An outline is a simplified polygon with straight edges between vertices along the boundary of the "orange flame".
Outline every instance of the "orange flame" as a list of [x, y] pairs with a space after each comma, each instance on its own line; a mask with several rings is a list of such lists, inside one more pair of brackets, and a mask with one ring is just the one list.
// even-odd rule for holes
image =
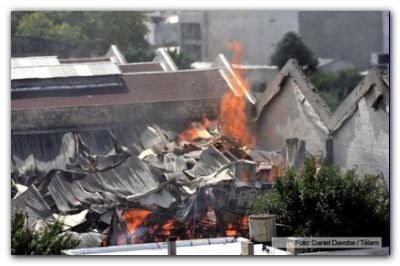
[[226, 236], [231, 237], [235, 237], [237, 236], [237, 232], [234, 228], [232, 224], [228, 224], [227, 227], [227, 229], [225, 231]]
[[[245, 96], [248, 91], [248, 83], [242, 70], [235, 68], [233, 70], [235, 75], [232, 76], [230, 82], [232, 84], [234, 92], [230, 91], [223, 96], [221, 101], [219, 117], [220, 129], [222, 133], [232, 138], [242, 145], [245, 145], [250, 148], [255, 146], [255, 138], [250, 133], [247, 127], [248, 121], [249, 120], [246, 113], [246, 101]], [[233, 64], [239, 64], [241, 59], [242, 51], [242, 47], [240, 43], [236, 41], [228, 44], [228, 47], [233, 50], [234, 54], [231, 60]]]
[[204, 113], [203, 115], [202, 121], [202, 125], [205, 129], [209, 129], [210, 125], [210, 121]]
[[162, 228], [164, 230], [164, 234], [168, 236], [171, 235], [171, 231], [174, 227], [174, 220], [171, 219], [167, 221], [168, 222], [164, 224]]
[[190, 125], [184, 132], [180, 133], [178, 137], [177, 136], [177, 141], [180, 142], [187, 141], [185, 142], [190, 142], [200, 138], [199, 134], [198, 133], [197, 129], [194, 128], [193, 125]]
[[144, 210], [139, 210], [136, 209], [132, 210], [128, 210], [123, 213], [123, 216], [125, 221], [127, 225], [127, 230], [128, 228], [129, 233], [134, 233], [139, 226], [143, 224], [143, 223], [146, 219], [151, 213], [150, 211]]
[[[209, 237], [215, 235], [217, 227], [216, 219], [214, 211], [210, 208], [207, 213], [194, 223], [191, 221], [187, 221], [186, 223], [182, 223], [170, 218], [161, 223], [157, 223], [151, 216], [153, 213], [151, 211], [135, 209], [124, 211], [122, 215], [125, 221], [129, 236], [123, 234], [118, 237], [117, 242], [118, 245], [135, 244], [141, 243], [166, 241], [167, 237], [173, 235], [180, 239], [192, 239]], [[224, 230], [217, 235], [222, 236], [231, 236], [236, 237], [240, 235], [245, 235], [248, 230], [247, 216], [238, 216], [231, 223], [225, 224]]]
[[245, 182], [249, 182], [250, 180], [250, 174], [247, 172], [243, 172], [240, 176], [241, 181]]
[[[123, 216], [124, 219], [126, 224], [127, 229], [131, 236], [131, 242], [134, 243], [140, 243], [143, 241], [135, 234], [138, 228], [143, 225], [147, 218], [151, 213], [151, 211], [134, 209], [135, 210], [130, 210], [124, 211]], [[118, 244], [125, 244], [123, 239], [120, 238], [118, 241]]]
[[[191, 123], [189, 127], [183, 132], [178, 135], [177, 140], [179, 142], [191, 142], [196, 140], [202, 138], [202, 137], [198, 128], [195, 127], [195, 123]], [[207, 130], [210, 126], [210, 121], [204, 113], [203, 116], [201, 123], [201, 126], [205, 129]]]

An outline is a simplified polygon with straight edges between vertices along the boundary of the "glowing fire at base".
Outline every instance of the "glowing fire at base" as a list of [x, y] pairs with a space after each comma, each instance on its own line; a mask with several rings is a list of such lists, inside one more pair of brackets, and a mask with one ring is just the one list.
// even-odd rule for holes
[[201, 220], [195, 222], [191, 221], [184, 223], [179, 222], [171, 218], [160, 221], [159, 215], [147, 210], [131, 209], [123, 212], [123, 216], [129, 235], [119, 235], [117, 243], [119, 245], [155, 242], [163, 242], [170, 236], [176, 236], [178, 240], [193, 239], [215, 237], [230, 237], [247, 236], [248, 232], [248, 227], [247, 216], [240, 216], [230, 223], [225, 224], [220, 222], [220, 229], [218, 229], [217, 221], [210, 221], [207, 213]]
[[[167, 237], [172, 235], [177, 237], [177, 239], [190, 239], [228, 236], [229, 237], [248, 236], [248, 225], [247, 216], [235, 216], [227, 219], [208, 206], [202, 213], [197, 211], [192, 220], [184, 222], [180, 222], [171, 218], [160, 217], [160, 214], [155, 215], [150, 211], [137, 209], [133, 210], [125, 211], [123, 215], [129, 233], [129, 237], [123, 236], [119, 238], [118, 244], [141, 243], [166, 241]], [[234, 151], [236, 158], [241, 158], [246, 156], [245, 149], [254, 147], [256, 142], [248, 127], [249, 122], [249, 118], [246, 112], [247, 95], [249, 94], [247, 81], [244, 77], [244, 72], [234, 68], [230, 83], [233, 91], [230, 91], [223, 95], [220, 105], [218, 117], [218, 127], [221, 134], [219, 141], [222, 147], [222, 152], [229, 150]], [[208, 139], [213, 138], [208, 130], [212, 122], [204, 115], [201, 122], [192, 122], [190, 126], [183, 132], [177, 136], [176, 140], [178, 143], [193, 142], [200, 139]], [[238, 42], [233, 42], [227, 45], [234, 53], [232, 60], [232, 64], [240, 64], [242, 52], [242, 45]], [[244, 182], [249, 182], [250, 178], [250, 174], [245, 172], [239, 178]], [[266, 175], [257, 177], [264, 179], [269, 177]]]
[[197, 139], [206, 138], [209, 136], [208, 132], [203, 131], [209, 129], [210, 125], [210, 121], [204, 113], [203, 115], [202, 122], [200, 123], [192, 122], [190, 125], [186, 130], [178, 135], [177, 140], [178, 143], [183, 142], [191, 142], [197, 140]]

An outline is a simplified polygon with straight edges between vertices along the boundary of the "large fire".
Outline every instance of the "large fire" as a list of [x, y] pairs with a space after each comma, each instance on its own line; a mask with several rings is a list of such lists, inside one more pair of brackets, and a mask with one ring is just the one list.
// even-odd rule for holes
[[[135, 209], [124, 211], [123, 216], [127, 229], [129, 235], [120, 237], [117, 244], [132, 244], [165, 241], [170, 236], [175, 236], [179, 239], [189, 239], [230, 236], [232, 237], [243, 236], [247, 236], [248, 232], [248, 223], [247, 216], [232, 215], [227, 217], [218, 213], [209, 205], [201, 211], [197, 210], [192, 218], [190, 218], [185, 222], [181, 222], [171, 217], [166, 217], [151, 211], [145, 210]], [[246, 113], [246, 108], [248, 89], [248, 83], [244, 76], [244, 72], [236, 68], [232, 68], [233, 74], [229, 82], [232, 86], [232, 90], [223, 95], [220, 105], [217, 123], [220, 134], [219, 137], [212, 136], [210, 128], [216, 128], [215, 120], [210, 121], [204, 113], [201, 122], [192, 122], [187, 129], [178, 135], [176, 139], [177, 142], [186, 144], [200, 140], [212, 139], [209, 145], [213, 145], [223, 153], [228, 150], [235, 158], [246, 158], [247, 154], [243, 148], [253, 148], [255, 145], [255, 139], [251, 134], [248, 128], [249, 119]], [[228, 47], [233, 50], [233, 56], [231, 60], [233, 64], [240, 64], [242, 52], [242, 45], [238, 42], [228, 43]], [[250, 182], [250, 173], [244, 171], [239, 178], [244, 182]], [[268, 175], [264, 174], [257, 178], [268, 179]]]
[[208, 132], [206, 132], [210, 125], [210, 121], [204, 113], [203, 116], [201, 123], [193, 122], [190, 125], [186, 130], [178, 135], [177, 140], [179, 143], [182, 142], [191, 142], [196, 140], [199, 139], [208, 137]]
[[[248, 148], [253, 148], [256, 142], [254, 137], [250, 132], [248, 128], [249, 119], [246, 110], [246, 95], [249, 91], [249, 86], [245, 76], [245, 72], [239, 68], [232, 68], [233, 73], [229, 81], [234, 91], [230, 91], [224, 94], [221, 100], [218, 117], [218, 126], [222, 134], [223, 135], [230, 138], [239, 144]], [[210, 122], [207, 117], [204, 115], [201, 123], [196, 122], [192, 122], [188, 128], [177, 137], [177, 142], [191, 142], [205, 137], [202, 133], [209, 128]], [[228, 44], [227, 47], [233, 50], [233, 56], [230, 61], [235, 65], [240, 64], [243, 49], [239, 42], [235, 41]]]
[[132, 209], [128, 210], [125, 210], [122, 215], [128, 231], [128, 235], [119, 235], [117, 243], [119, 245], [155, 242], [163, 242], [170, 236], [176, 236], [178, 240], [193, 239], [229, 236], [233, 237], [244, 236], [248, 233], [248, 221], [247, 216], [238, 217], [230, 223], [225, 223], [221, 221], [217, 224], [218, 220], [214, 220], [216, 216], [210, 208], [203, 217], [198, 217], [198, 221], [190, 220], [186, 222], [179, 222], [171, 218], [165, 219], [150, 211], [138, 209]]
[[[220, 129], [223, 134], [232, 138], [240, 144], [251, 148], [255, 146], [255, 139], [248, 130], [248, 117], [246, 113], [246, 93], [248, 93], [248, 83], [245, 77], [244, 71], [236, 68], [233, 69], [235, 75], [231, 77], [230, 83], [233, 87], [235, 94], [231, 91], [225, 94], [221, 100], [220, 109], [218, 120]], [[238, 42], [231, 42], [227, 46], [233, 50], [234, 54], [231, 60], [233, 64], [240, 64], [242, 53], [242, 45]]]

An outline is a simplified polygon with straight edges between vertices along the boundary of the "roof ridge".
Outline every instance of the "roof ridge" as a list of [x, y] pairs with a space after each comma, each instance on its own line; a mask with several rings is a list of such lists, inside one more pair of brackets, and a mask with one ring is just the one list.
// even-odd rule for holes
[[382, 74], [378, 68], [374, 67], [375, 68], [370, 69], [368, 73], [358, 84], [346, 98], [342, 102], [339, 106], [332, 114], [330, 117], [329, 125], [329, 129], [330, 133], [334, 132], [349, 118], [353, 115], [356, 109], [358, 103], [364, 96], [368, 92], [373, 88], [376, 87], [378, 91], [378, 95], [382, 93], [382, 89], [389, 86], [384, 82]]
[[323, 99], [319, 96], [318, 91], [308, 78], [307, 78], [299, 65], [295, 59], [289, 59], [285, 65], [280, 71], [277, 76], [270, 84], [262, 95], [256, 106], [256, 117], [253, 119], [258, 120], [262, 112], [267, 104], [280, 92], [283, 87], [283, 85], [290, 76], [294, 80], [298, 87], [298, 88], [310, 104], [314, 110], [324, 123], [327, 127], [331, 113], [327, 105]]

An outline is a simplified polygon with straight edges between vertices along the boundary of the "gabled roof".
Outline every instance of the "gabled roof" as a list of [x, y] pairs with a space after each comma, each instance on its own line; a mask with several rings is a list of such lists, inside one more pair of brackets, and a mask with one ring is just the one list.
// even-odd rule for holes
[[296, 83], [298, 91], [295, 91], [300, 100], [302, 101], [304, 108], [307, 108], [308, 113], [312, 115], [314, 122], [327, 133], [327, 125], [328, 125], [331, 113], [325, 101], [319, 96], [318, 91], [308, 79], [295, 59], [290, 59], [267, 88], [263, 94], [259, 98], [259, 100], [256, 104], [256, 113], [255, 120], [258, 120], [265, 108], [272, 99], [279, 94], [284, 86], [286, 81], [290, 78]]
[[385, 90], [387, 91], [389, 87], [388, 76], [377, 68], [374, 68], [369, 71], [367, 76], [360, 82], [346, 98], [336, 110], [332, 115], [329, 122], [329, 128], [330, 132], [333, 132], [340, 128], [346, 120], [350, 118], [356, 111], [358, 102], [364, 97], [367, 92], [373, 90], [374, 96], [374, 104], [384, 94]]

